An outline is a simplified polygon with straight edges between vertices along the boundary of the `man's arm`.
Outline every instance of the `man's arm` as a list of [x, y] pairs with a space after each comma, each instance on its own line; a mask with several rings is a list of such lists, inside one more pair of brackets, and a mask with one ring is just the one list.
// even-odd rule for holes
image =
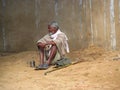
[[37, 46], [43, 48], [46, 46], [46, 43], [44, 43], [39, 42], [38, 41]]
[[48, 41], [47, 44], [50, 45], [55, 45], [57, 44], [53, 41]]

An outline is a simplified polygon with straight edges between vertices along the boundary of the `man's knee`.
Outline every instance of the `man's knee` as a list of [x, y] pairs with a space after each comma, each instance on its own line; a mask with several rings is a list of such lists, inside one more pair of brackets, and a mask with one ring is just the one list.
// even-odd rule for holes
[[57, 51], [57, 47], [58, 46], [54, 45], [52, 47], [53, 50]]
[[41, 49], [41, 46], [39, 45], [36, 46], [38, 47], [36, 48]]
[[44, 49], [41, 45], [37, 45], [38, 50], [43, 51]]

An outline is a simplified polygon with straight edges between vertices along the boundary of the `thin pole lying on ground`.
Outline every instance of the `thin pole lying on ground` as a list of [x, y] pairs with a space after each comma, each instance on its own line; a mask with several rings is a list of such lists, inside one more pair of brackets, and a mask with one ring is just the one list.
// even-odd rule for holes
[[78, 63], [83, 61], [81, 60], [77, 60], [69, 64], [55, 68], [51, 70], [45, 72], [44, 75], [48, 75], [47, 74], [52, 72], [58, 70], [65, 68], [71, 65], [77, 64]]

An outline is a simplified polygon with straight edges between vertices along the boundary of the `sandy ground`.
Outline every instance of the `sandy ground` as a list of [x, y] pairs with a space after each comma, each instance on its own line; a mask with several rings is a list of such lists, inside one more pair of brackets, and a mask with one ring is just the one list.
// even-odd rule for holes
[[72, 65], [63, 69], [58, 70], [47, 74], [48, 75], [44, 75], [45, 72], [50, 70], [54, 68], [52, 67], [51, 67], [47, 70], [43, 70], [35, 71], [34, 68], [30, 67], [28, 63], [29, 62], [32, 60], [35, 60], [37, 66], [39, 63], [39, 56], [37, 51], [29, 51], [11, 54], [5, 53], [0, 53], [0, 90], [120, 90], [120, 51], [107, 51], [102, 48], [97, 47], [93, 46], [91, 46], [83, 50], [73, 51], [69, 54], [66, 56], [69, 57], [72, 61], [76, 60], [80, 60], [83, 61], [77, 64], [73, 65]]

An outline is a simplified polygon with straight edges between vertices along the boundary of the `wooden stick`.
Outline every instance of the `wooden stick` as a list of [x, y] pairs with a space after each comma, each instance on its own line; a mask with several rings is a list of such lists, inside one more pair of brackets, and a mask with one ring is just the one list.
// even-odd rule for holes
[[83, 62], [81, 60], [77, 60], [69, 64], [55, 68], [51, 70], [45, 72], [44, 75], [48, 75], [47, 74], [52, 72], [58, 70], [65, 68], [71, 65], [74, 65], [80, 62]]

